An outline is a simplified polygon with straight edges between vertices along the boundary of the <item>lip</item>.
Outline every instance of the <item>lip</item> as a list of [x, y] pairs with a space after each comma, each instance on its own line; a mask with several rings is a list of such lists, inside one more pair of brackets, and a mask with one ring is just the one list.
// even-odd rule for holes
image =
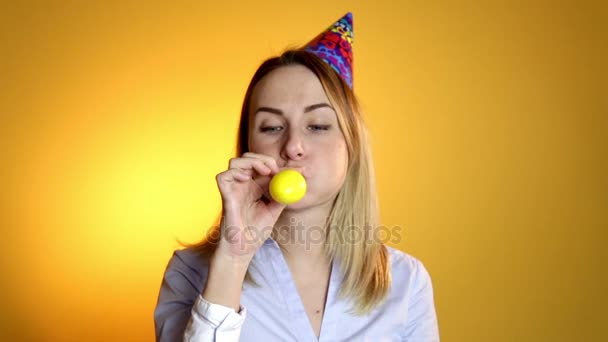
[[301, 166], [285, 166], [279, 168], [279, 171], [282, 171], [287, 169], [291, 169], [295, 170], [299, 172], [303, 175], [305, 179], [307, 179], [309, 178], [305, 167]]

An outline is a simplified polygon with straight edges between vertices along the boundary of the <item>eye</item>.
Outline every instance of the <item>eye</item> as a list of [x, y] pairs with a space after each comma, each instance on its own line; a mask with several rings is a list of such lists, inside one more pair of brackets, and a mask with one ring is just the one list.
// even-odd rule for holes
[[284, 128], [281, 126], [263, 126], [259, 128], [262, 133], [272, 133], [281, 131]]
[[309, 130], [314, 131], [326, 131], [330, 129], [331, 125], [309, 125], [308, 128]]

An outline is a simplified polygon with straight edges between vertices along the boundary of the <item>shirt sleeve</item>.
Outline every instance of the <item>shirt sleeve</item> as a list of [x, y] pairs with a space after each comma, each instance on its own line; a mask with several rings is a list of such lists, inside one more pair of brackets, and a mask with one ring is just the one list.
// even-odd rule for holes
[[239, 342], [241, 329], [247, 314], [246, 308], [241, 305], [238, 313], [232, 308], [209, 302], [199, 295], [192, 310], [192, 314], [186, 328], [183, 341], [188, 342], [216, 341], [221, 342]]
[[434, 297], [432, 283], [429, 273], [420, 261], [415, 260], [415, 268], [412, 283], [412, 292], [408, 309], [408, 315], [404, 337], [404, 341], [411, 342], [440, 342], [436, 312], [434, 302]]
[[198, 270], [188, 265], [187, 255], [176, 251], [170, 260], [164, 274], [154, 314], [156, 342], [195, 341], [203, 342], [208, 341], [217, 341], [221, 342], [238, 341], [240, 334], [240, 329], [246, 317], [246, 310], [242, 305], [238, 314], [234, 309], [219, 305], [210, 303], [201, 296], [202, 288], [206, 279], [206, 270]]

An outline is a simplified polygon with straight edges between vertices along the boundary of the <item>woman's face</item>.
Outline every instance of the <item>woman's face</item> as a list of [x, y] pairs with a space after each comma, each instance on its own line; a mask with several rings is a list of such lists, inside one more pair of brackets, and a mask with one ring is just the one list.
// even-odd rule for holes
[[344, 183], [348, 162], [348, 154], [345, 139], [339, 126], [336, 113], [332, 107], [319, 80], [313, 72], [301, 65], [295, 65], [278, 68], [267, 75], [255, 86], [252, 94], [249, 111], [249, 151], [270, 156], [276, 160], [279, 168], [295, 168], [302, 172], [307, 182], [307, 193], [301, 201], [289, 206], [290, 209], [299, 209], [328, 203], [333, 200]]

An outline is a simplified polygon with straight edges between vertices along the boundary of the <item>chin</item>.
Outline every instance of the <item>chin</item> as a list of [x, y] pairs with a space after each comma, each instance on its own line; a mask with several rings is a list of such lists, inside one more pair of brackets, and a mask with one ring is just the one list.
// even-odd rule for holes
[[294, 211], [306, 209], [312, 206], [306, 199], [304, 199], [296, 203], [292, 204], [286, 206], [285, 210], [292, 210]]
[[332, 202], [331, 200], [323, 199], [319, 199], [318, 197], [310, 196], [307, 194], [303, 199], [296, 203], [289, 205], [284, 209], [286, 210], [297, 211], [311, 208], [317, 206], [323, 206], [327, 205], [328, 201]]

